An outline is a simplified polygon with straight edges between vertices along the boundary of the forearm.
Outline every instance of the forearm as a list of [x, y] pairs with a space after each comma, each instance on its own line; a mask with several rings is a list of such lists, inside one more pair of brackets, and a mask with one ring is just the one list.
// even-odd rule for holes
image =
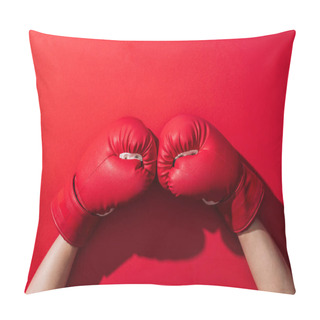
[[36, 272], [25, 293], [32, 293], [58, 288], [65, 287], [76, 255], [78, 251], [77, 247], [72, 246], [67, 242], [59, 235], [49, 250]]
[[248, 229], [238, 235], [239, 240], [247, 261], [258, 290], [277, 292], [294, 294], [295, 290], [291, 272], [282, 255], [279, 249], [259, 219], [255, 219], [255, 220]]

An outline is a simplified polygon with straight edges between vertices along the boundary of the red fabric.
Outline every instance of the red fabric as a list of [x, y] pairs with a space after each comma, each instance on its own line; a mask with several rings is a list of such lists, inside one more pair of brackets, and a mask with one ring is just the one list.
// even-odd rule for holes
[[[283, 112], [291, 53], [295, 32], [291, 31], [269, 36], [245, 39], [224, 40], [155, 42], [147, 41], [114, 41], [70, 38], [47, 35], [31, 31], [30, 40], [35, 67], [41, 112], [43, 155], [43, 167], [40, 204], [40, 218], [28, 283], [58, 234], [50, 213], [50, 204], [53, 198], [66, 182], [67, 177], [72, 174], [84, 149], [99, 131], [114, 120], [124, 116], [138, 117], [158, 137], [165, 123], [174, 116], [181, 113], [193, 114], [209, 120], [228, 140], [240, 154], [247, 165], [254, 169], [264, 182], [265, 194], [259, 215], [287, 260], [281, 181], [281, 159]], [[107, 216], [99, 226], [86, 246], [81, 249], [72, 269], [69, 285], [113, 283], [209, 284], [249, 288], [256, 288], [236, 236], [229, 231], [221, 218], [202, 202], [187, 198], [175, 198], [155, 181], [143, 197]]]

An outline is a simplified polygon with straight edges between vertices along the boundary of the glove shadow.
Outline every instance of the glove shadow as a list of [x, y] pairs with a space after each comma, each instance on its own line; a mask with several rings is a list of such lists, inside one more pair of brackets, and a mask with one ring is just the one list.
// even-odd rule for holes
[[[174, 261], [191, 259], [201, 253], [205, 245], [205, 238], [204, 229], [212, 233], [216, 232], [221, 223], [219, 217], [201, 201], [182, 197], [176, 198], [166, 191], [155, 181], [146, 193], [138, 199], [114, 211], [103, 220], [87, 244], [78, 254], [71, 273], [68, 285], [83, 285], [100, 283], [102, 278], [110, 275], [126, 261], [135, 255], [161, 261], [170, 260]], [[238, 240], [230, 233], [227, 240], [231, 249], [238, 254], [242, 254], [240, 246], [233, 243]]]

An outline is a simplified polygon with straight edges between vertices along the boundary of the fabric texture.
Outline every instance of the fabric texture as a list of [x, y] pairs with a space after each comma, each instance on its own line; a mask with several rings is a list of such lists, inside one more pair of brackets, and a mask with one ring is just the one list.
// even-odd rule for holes
[[[282, 193], [281, 168], [283, 117], [289, 67], [295, 30], [267, 36], [241, 39], [182, 41], [122, 41], [87, 39], [56, 36], [30, 31], [30, 42], [35, 69], [41, 114], [43, 161], [40, 201], [40, 217], [27, 286], [58, 234], [50, 209], [52, 200], [68, 181], [74, 171], [83, 152], [94, 138], [105, 126], [122, 117], [137, 117], [158, 137], [165, 124], [176, 115], [188, 114], [204, 118], [215, 126], [239, 154], [243, 163], [260, 178], [264, 186], [264, 196], [258, 215], [289, 264], [286, 246], [284, 212]], [[204, 284], [256, 289], [254, 282], [237, 238], [218, 213], [201, 201], [187, 197], [175, 197], [160, 186], [157, 176], [149, 189], [129, 205], [120, 207], [103, 219], [86, 245], [80, 250], [74, 263], [68, 283], [69, 286], [92, 284], [147, 283], [170, 285]]]

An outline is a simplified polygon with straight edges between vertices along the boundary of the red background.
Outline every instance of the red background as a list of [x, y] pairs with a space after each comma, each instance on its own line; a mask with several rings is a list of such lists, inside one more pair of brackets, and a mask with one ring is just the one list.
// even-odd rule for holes
[[[200, 116], [212, 122], [225, 136], [264, 181], [266, 190], [259, 216], [287, 259], [284, 223], [281, 178], [281, 159], [283, 112], [294, 31], [259, 38], [224, 40], [155, 42], [139, 41], [114, 41], [70, 38], [46, 35], [31, 30], [30, 38], [36, 73], [41, 113], [43, 152], [43, 166], [40, 203], [40, 217], [34, 252], [29, 273], [28, 283], [58, 234], [50, 213], [51, 200], [73, 172], [82, 153], [91, 140], [105, 125], [124, 115], [139, 117], [157, 136], [168, 119], [180, 113], [188, 113]], [[156, 179], [150, 189], [140, 198], [106, 217], [88, 243], [78, 254], [69, 281], [69, 285], [108, 283], [206, 284], [222, 285], [247, 288], [256, 288], [236, 236], [229, 231], [220, 217], [213, 209], [193, 199], [176, 198], [162, 189]]]

